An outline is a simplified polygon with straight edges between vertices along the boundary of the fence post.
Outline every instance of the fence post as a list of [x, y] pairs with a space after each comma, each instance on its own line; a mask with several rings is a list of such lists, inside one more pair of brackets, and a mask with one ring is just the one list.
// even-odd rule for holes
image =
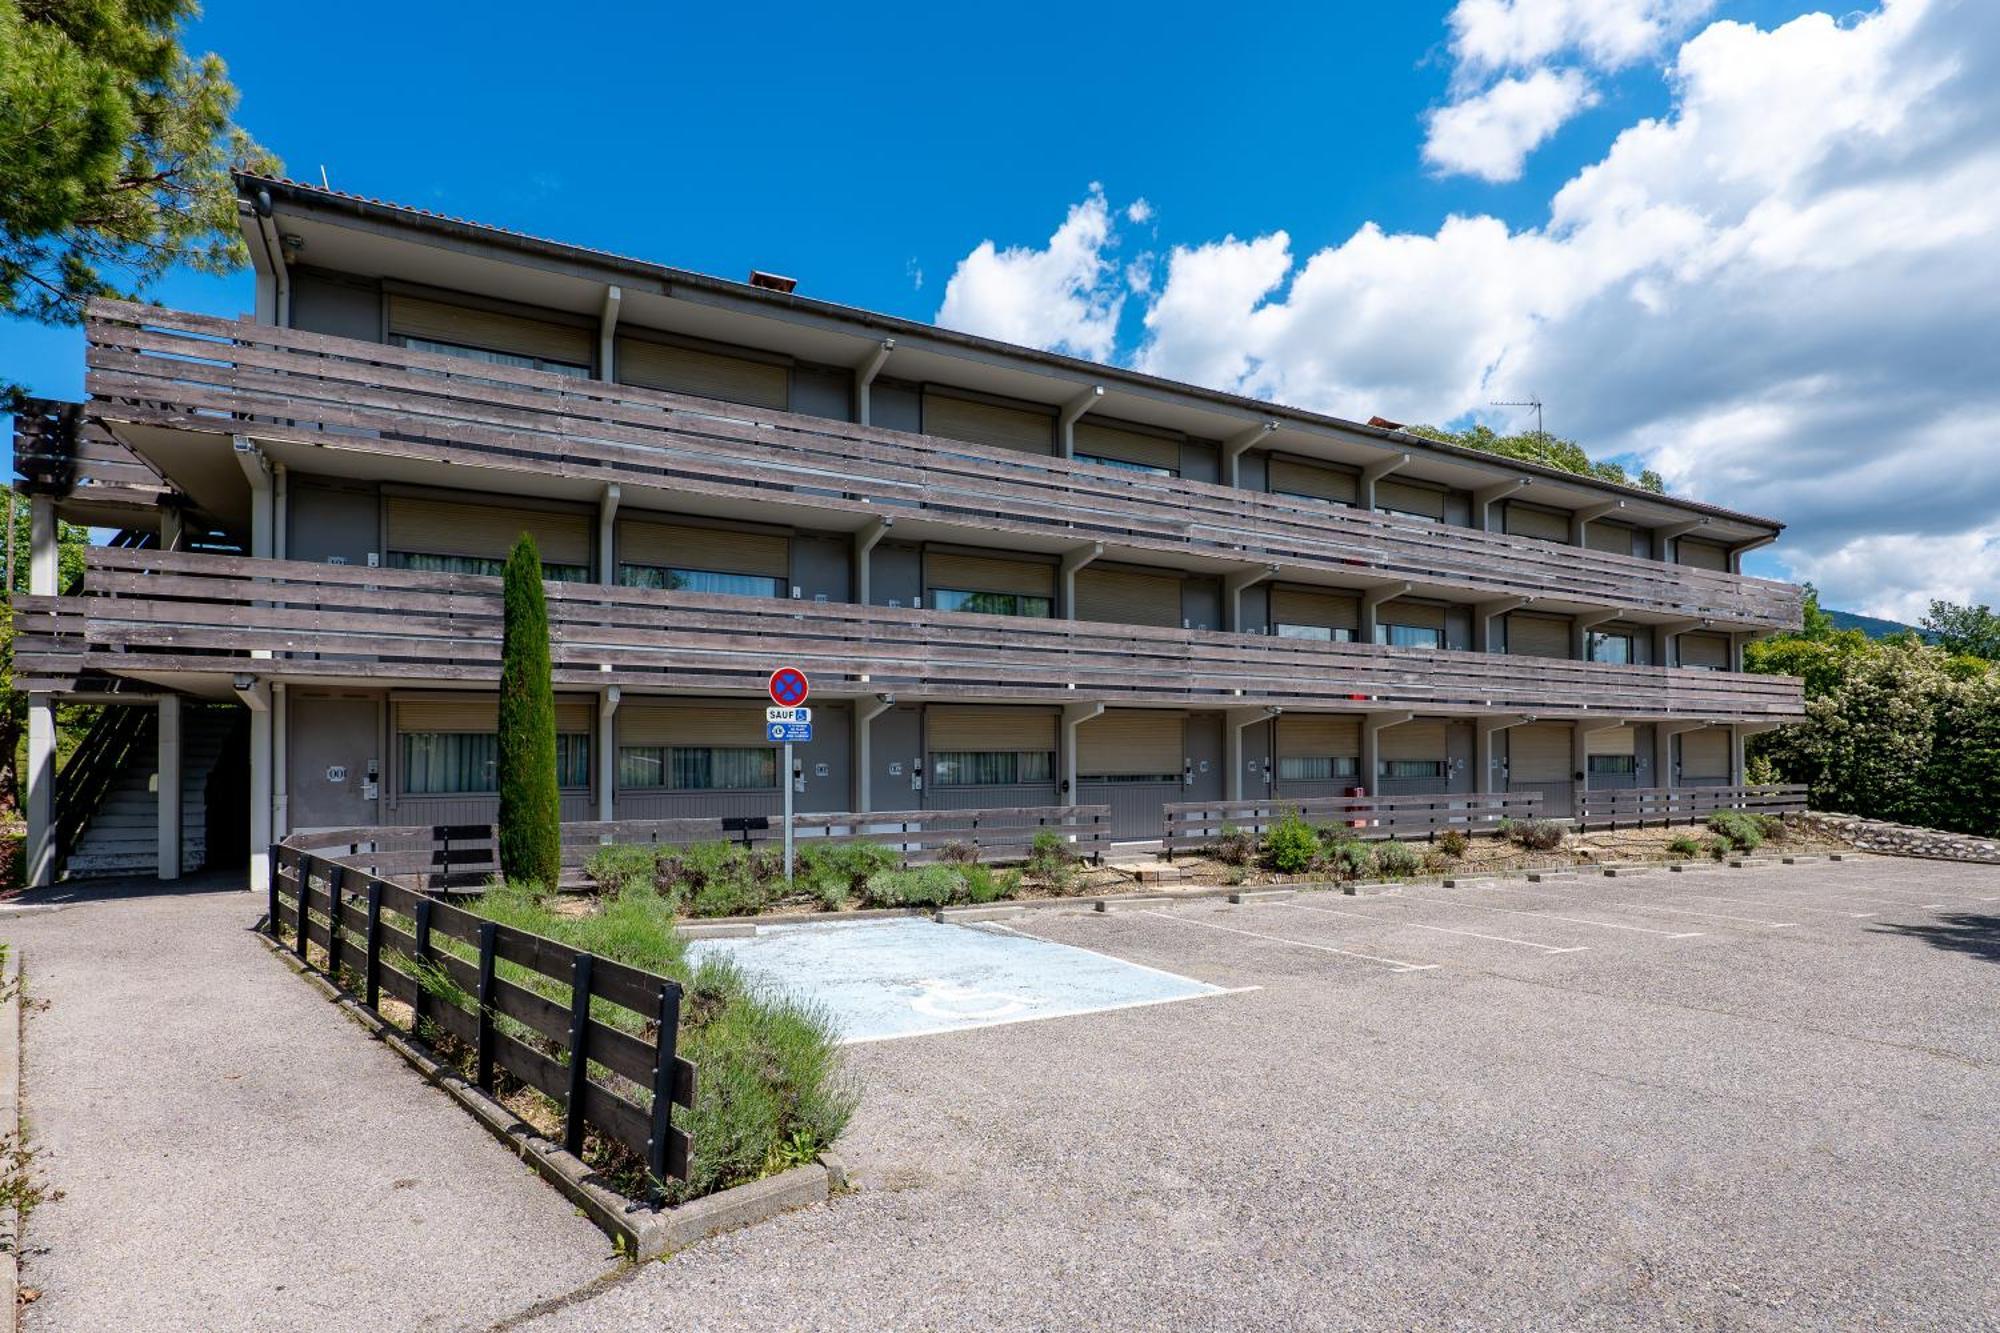
[[571, 1011], [569, 1030], [569, 1063], [563, 1146], [572, 1155], [581, 1155], [584, 1139], [584, 1103], [588, 1077], [588, 1044], [593, 956], [588, 953], [577, 953], [573, 958]]
[[[430, 960], [431, 921], [433, 904], [431, 898], [423, 897], [416, 904], [415, 923], [414, 961], [419, 964], [428, 964]], [[414, 998], [412, 1002], [413, 1016], [413, 1035], [427, 1016], [427, 992], [421, 972], [422, 968], [418, 968]]]
[[[280, 885], [285, 867], [287, 850], [281, 845], [274, 859], [274, 869], [270, 879], [268, 891], [267, 929], [274, 940], [281, 940], [281, 930], [278, 916], [280, 901]], [[293, 853], [292, 864], [295, 870], [298, 864], [297, 853]]]
[[314, 859], [302, 855], [299, 862], [297, 889], [297, 936], [294, 947], [296, 957], [303, 962], [307, 957], [307, 940], [309, 917], [308, 903], [310, 890], [311, 864]]
[[346, 865], [335, 862], [330, 864], [327, 877], [330, 903], [326, 975], [338, 985], [339, 949], [340, 936], [341, 896], [346, 874]]
[[661, 1186], [668, 1174], [668, 1154], [677, 1057], [677, 1034], [682, 989], [678, 982], [667, 981], [660, 990], [650, 1129], [647, 1145], [647, 1163], [650, 1176], [649, 1189], [653, 1202], [657, 1205], [663, 1192]]
[[381, 907], [382, 887], [380, 881], [371, 878], [367, 891], [367, 917], [364, 989], [366, 1006], [372, 1011], [379, 1009], [381, 930]]
[[497, 923], [487, 921], [479, 926], [479, 965], [477, 1001], [477, 1036], [475, 1056], [475, 1081], [480, 1089], [491, 1092], [494, 1085], [493, 1063], [495, 1027], [492, 1008], [494, 1002]]

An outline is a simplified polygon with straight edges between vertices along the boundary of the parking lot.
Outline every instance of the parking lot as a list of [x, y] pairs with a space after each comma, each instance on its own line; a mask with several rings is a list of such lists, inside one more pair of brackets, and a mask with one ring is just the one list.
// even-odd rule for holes
[[866, 1096], [843, 1149], [861, 1192], [706, 1245], [523, 1326], [579, 1329], [668, 1314], [709, 1326], [782, 1327], [1995, 1327], [2000, 1291], [1990, 1259], [2000, 1191], [2000, 868], [1866, 858], [1858, 861], [1406, 890], [1349, 897], [1324, 892], [1237, 906], [1208, 898], [1116, 912], [1038, 911], [986, 931], [1072, 946], [1201, 984], [1200, 996], [851, 1046]]

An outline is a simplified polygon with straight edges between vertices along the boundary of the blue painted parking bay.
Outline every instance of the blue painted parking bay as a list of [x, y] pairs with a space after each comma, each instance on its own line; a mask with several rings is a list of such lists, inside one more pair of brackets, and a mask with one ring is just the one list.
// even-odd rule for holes
[[1135, 1007], [1230, 993], [1224, 988], [1105, 955], [990, 926], [941, 924], [915, 917], [761, 926], [754, 937], [697, 940], [689, 946], [694, 959], [716, 956], [731, 958], [753, 984], [778, 990], [824, 1008], [833, 1018], [845, 1043], [868, 1042]]

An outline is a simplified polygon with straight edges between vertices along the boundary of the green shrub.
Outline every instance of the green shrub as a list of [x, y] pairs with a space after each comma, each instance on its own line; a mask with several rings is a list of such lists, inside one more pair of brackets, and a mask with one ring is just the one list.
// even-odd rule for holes
[[609, 897], [615, 897], [629, 889], [653, 883], [658, 861], [656, 849], [650, 845], [628, 845], [602, 846], [590, 856], [585, 865], [585, 873]]
[[542, 582], [542, 567], [533, 537], [523, 531], [515, 543], [503, 570], [503, 618], [496, 749], [498, 859], [503, 875], [510, 881], [555, 887], [561, 872], [560, 804], [556, 766], [556, 729], [549, 626]]
[[1373, 851], [1367, 844], [1351, 836], [1345, 826], [1331, 825], [1320, 829], [1324, 859], [1337, 873], [1356, 878], [1372, 873], [1375, 864]]
[[698, 917], [724, 917], [753, 915], [763, 910], [770, 896], [765, 887], [746, 873], [710, 878], [692, 897], [689, 904], [691, 914]]
[[1702, 849], [1713, 859], [1719, 861], [1723, 860], [1733, 848], [1729, 839], [1718, 836], [1711, 836], [1704, 839], [1701, 844]]
[[860, 894], [869, 875], [896, 868], [902, 863], [899, 854], [883, 845], [867, 842], [840, 844], [810, 844], [799, 852], [799, 875], [806, 889], [819, 899], [822, 905], [830, 910], [840, 908], [851, 898]]
[[1423, 872], [1427, 874], [1438, 874], [1447, 869], [1451, 858], [1438, 848], [1431, 847], [1421, 851], [1421, 864]]
[[1377, 873], [1390, 878], [1408, 877], [1418, 873], [1422, 863], [1419, 854], [1407, 844], [1391, 840], [1378, 844], [1373, 850], [1373, 858]]
[[1247, 866], [1255, 857], [1257, 848], [1255, 838], [1245, 831], [1233, 825], [1225, 824], [1209, 850], [1211, 855], [1219, 862], [1227, 866]]
[[975, 863], [959, 867], [958, 872], [962, 882], [962, 895], [965, 901], [974, 904], [982, 904], [1018, 895], [1022, 880], [1021, 871], [1014, 869], [996, 872], [987, 866]]
[[1564, 834], [1563, 826], [1550, 819], [1530, 819], [1510, 822], [1506, 825], [1506, 835], [1517, 845], [1525, 849], [1544, 851], [1557, 849], [1562, 845]]
[[1063, 835], [1052, 830], [1041, 830], [1034, 835], [1026, 869], [1057, 893], [1069, 893], [1075, 886], [1078, 878], [1077, 865], [1080, 859], [1072, 846]]
[[951, 840], [940, 845], [937, 852], [937, 858], [940, 863], [961, 865], [976, 863], [979, 859], [979, 850], [972, 842], [963, 840]]
[[1702, 842], [1691, 834], [1681, 834], [1673, 837], [1666, 843], [1666, 850], [1669, 854], [1689, 857], [1697, 855], [1702, 851]]
[[1281, 820], [1267, 832], [1265, 839], [1265, 858], [1274, 871], [1284, 874], [1300, 874], [1310, 870], [1320, 860], [1321, 844], [1319, 834], [1295, 811], [1286, 813]]
[[1470, 842], [1469, 836], [1464, 830], [1457, 828], [1449, 828], [1439, 834], [1435, 844], [1438, 851], [1447, 857], [1455, 859], [1463, 857], [1469, 848]]
[[949, 905], [963, 892], [965, 883], [959, 870], [948, 865], [935, 864], [911, 869], [882, 871], [870, 876], [865, 883], [863, 900], [866, 906], [880, 908], [909, 907], [935, 908]]
[[1745, 851], [1751, 851], [1761, 846], [1764, 840], [1764, 831], [1757, 816], [1738, 811], [1721, 811], [1711, 815], [1707, 821], [1707, 827], [1715, 834], [1728, 840], [1733, 847]]

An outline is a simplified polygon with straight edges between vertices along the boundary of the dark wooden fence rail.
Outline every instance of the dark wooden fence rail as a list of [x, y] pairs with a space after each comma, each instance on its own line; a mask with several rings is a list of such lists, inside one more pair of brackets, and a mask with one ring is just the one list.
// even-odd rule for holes
[[1229, 827], [1260, 836], [1294, 812], [1315, 823], [1347, 825], [1354, 838], [1434, 837], [1436, 833], [1453, 827], [1469, 834], [1498, 832], [1504, 821], [1532, 818], [1540, 812], [1540, 793], [1505, 794], [1425, 795], [1385, 797], [1337, 797], [1169, 803], [1165, 807], [1166, 833], [1163, 844], [1168, 852], [1208, 846]]
[[[474, 1052], [475, 1082], [490, 1093], [500, 1070], [535, 1088], [564, 1106], [563, 1147], [580, 1155], [587, 1127], [639, 1156], [655, 1183], [688, 1179], [689, 1135], [672, 1124], [672, 1106], [694, 1108], [696, 1068], [676, 1051], [682, 990], [678, 982], [493, 921], [305, 848], [281, 842], [275, 850], [266, 929], [310, 966], [309, 942], [324, 950], [324, 973], [339, 983], [343, 970], [357, 982], [362, 1004], [379, 1014], [383, 994], [412, 1006], [417, 1025], [433, 1024]], [[499, 974], [501, 962], [519, 966], [549, 981], [567, 997], [560, 1001]], [[419, 970], [440, 975], [474, 1000], [469, 1009], [427, 988]], [[518, 1023], [549, 1044], [553, 1054], [499, 1029], [498, 1017]], [[605, 1021], [605, 1005], [628, 1011], [638, 1021], [621, 1025]], [[443, 946], [449, 940], [476, 951], [476, 961]], [[634, 1034], [627, 1026], [653, 1030], [651, 1039]]]
[[1648, 823], [1696, 822], [1721, 811], [1741, 811], [1759, 814], [1803, 813], [1807, 808], [1807, 787], [1803, 785], [1767, 785], [1759, 786], [1704, 786], [1596, 791], [1584, 793], [1578, 823], [1584, 827], [1642, 826]]

